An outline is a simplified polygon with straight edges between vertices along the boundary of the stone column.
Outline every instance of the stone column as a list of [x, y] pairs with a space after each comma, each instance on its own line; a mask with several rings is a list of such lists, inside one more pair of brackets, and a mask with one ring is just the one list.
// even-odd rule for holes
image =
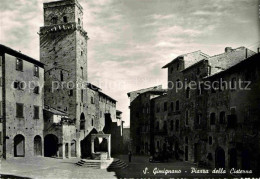
[[92, 155], [95, 151], [94, 150], [94, 139], [91, 135], [91, 153]]
[[107, 139], [108, 143], [108, 159], [112, 158], [111, 157], [111, 139], [110, 134]]

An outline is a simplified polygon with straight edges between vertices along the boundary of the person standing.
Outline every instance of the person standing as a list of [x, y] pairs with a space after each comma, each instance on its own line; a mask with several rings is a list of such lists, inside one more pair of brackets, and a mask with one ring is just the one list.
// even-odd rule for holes
[[129, 162], [131, 162], [132, 154], [130, 150], [128, 154], [129, 160]]

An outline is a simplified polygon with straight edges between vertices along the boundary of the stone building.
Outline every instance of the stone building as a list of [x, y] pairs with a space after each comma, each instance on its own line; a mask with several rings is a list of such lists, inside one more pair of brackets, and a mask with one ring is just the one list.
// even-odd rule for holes
[[151, 100], [152, 106], [151, 111], [154, 113], [152, 117], [153, 119], [153, 126], [152, 133], [154, 140], [154, 146], [152, 150], [154, 152], [166, 151], [167, 147], [168, 133], [168, 111], [172, 109], [168, 109], [168, 98], [166, 93], [160, 96], [156, 97]]
[[153, 153], [154, 145], [154, 140], [153, 138], [154, 136], [152, 131], [154, 127], [153, 125], [154, 123], [153, 110], [151, 99], [152, 99], [166, 93], [166, 90], [158, 88], [159, 87], [152, 87], [154, 88], [150, 88], [142, 90], [138, 90], [138, 93], [134, 92], [129, 92], [128, 95], [131, 99], [131, 94], [137, 94], [130, 104], [130, 136], [132, 152], [134, 153], [141, 154], [148, 154]]
[[[227, 47], [224, 53], [212, 56], [209, 56], [199, 51], [179, 56], [162, 68], [168, 68], [168, 90], [167, 95], [161, 94], [150, 100], [153, 107], [150, 114], [143, 113], [142, 119], [149, 118], [154, 121], [154, 126], [150, 125], [151, 129], [149, 135], [153, 137], [154, 149], [157, 150], [162, 147], [160, 141], [165, 141], [168, 150], [174, 150], [174, 156], [176, 159], [209, 166], [213, 168], [223, 168], [227, 169], [238, 168], [244, 170], [252, 169], [254, 174], [258, 172], [260, 157], [258, 152], [260, 148], [259, 131], [260, 102], [259, 91], [259, 76], [260, 72], [259, 55], [245, 47], [241, 47], [234, 49]], [[136, 108], [143, 109], [143, 101], [134, 102], [140, 98], [145, 94], [140, 93], [131, 103], [130, 110], [130, 131], [132, 137], [137, 132], [131, 128], [138, 129], [142, 126], [132, 117], [137, 110]], [[167, 127], [166, 140], [157, 136], [155, 132], [167, 118]], [[137, 141], [138, 137], [142, 139], [142, 135], [137, 134], [135, 146], [143, 144], [141, 140]], [[250, 88], [250, 90], [245, 89], [245, 87]], [[162, 107], [165, 111], [161, 111]]]
[[0, 128], [0, 155], [7, 159], [14, 157], [22, 157], [43, 156], [43, 115], [42, 111], [43, 105], [44, 67], [43, 63], [3, 45], [0, 45], [0, 94], [0, 113], [1, 117]]
[[[200, 51], [196, 51], [194, 52], [188, 53], [177, 57], [163, 67], [168, 69], [168, 94], [167, 92], [168, 100], [168, 105], [170, 110], [168, 112], [168, 123], [173, 125], [175, 127], [169, 129], [168, 133], [169, 137], [169, 144], [171, 149], [175, 151], [176, 157], [178, 159], [182, 159], [186, 161], [190, 161], [188, 155], [192, 155], [192, 151], [188, 145], [190, 139], [193, 135], [190, 132], [190, 126], [189, 126], [191, 122], [187, 122], [194, 113], [194, 109], [193, 111], [188, 111], [187, 107], [194, 107], [194, 100], [186, 100], [185, 91], [188, 86], [184, 84], [188, 82], [192, 79], [185, 79], [183, 74], [183, 70], [200, 61], [204, 59], [209, 57], [208, 55]], [[195, 75], [191, 77], [194, 81]], [[182, 120], [186, 118], [188, 120]]]
[[87, 57], [87, 45], [88, 37], [87, 33], [83, 28], [83, 9], [77, 0], [64, 0], [54, 2], [44, 3], [44, 26], [40, 28], [40, 59], [45, 65], [45, 82], [44, 91], [45, 93], [44, 100], [46, 116], [52, 117], [58, 115], [61, 120], [61, 124], [52, 129], [48, 127], [53, 123], [48, 124], [49, 119], [46, 119], [46, 127], [49, 128], [44, 130], [44, 136], [49, 137], [51, 142], [55, 140], [58, 147], [53, 149], [55, 156], [63, 157], [69, 157], [73, 156], [86, 158], [91, 156], [91, 134], [96, 134], [104, 129], [107, 120], [116, 121], [116, 101], [104, 93], [96, 86], [88, 82]]

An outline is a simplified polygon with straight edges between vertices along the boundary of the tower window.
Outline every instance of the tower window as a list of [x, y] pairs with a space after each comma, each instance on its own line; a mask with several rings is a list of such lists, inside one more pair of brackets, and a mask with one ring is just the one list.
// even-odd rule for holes
[[57, 24], [58, 22], [58, 18], [57, 17], [53, 17], [51, 21], [52, 21], [52, 24]]
[[63, 22], [66, 23], [68, 22], [67, 16], [64, 16], [63, 18]]
[[94, 122], [93, 118], [91, 122], [92, 126], [94, 126]]
[[82, 80], [84, 78], [83, 71], [83, 67], [81, 67], [81, 72]]
[[63, 73], [64, 72], [60, 71], [60, 80], [63, 81], [64, 80], [63, 77]]
[[16, 70], [19, 71], [23, 71], [23, 61], [21, 59], [17, 58], [16, 61]]
[[80, 26], [81, 20], [80, 22], [80, 18], [78, 18], [78, 23]]
[[81, 91], [81, 100], [83, 103], [83, 88]]
[[34, 76], [39, 77], [39, 68], [36, 64], [34, 67]]

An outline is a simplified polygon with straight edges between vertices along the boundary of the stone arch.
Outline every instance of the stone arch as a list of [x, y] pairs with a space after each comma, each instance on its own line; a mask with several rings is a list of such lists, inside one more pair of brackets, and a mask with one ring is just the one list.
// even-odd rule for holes
[[24, 157], [25, 155], [25, 139], [23, 135], [19, 134], [15, 136], [14, 139], [14, 156], [17, 157]]
[[71, 157], [77, 157], [76, 150], [77, 152], [77, 148], [76, 145], [77, 147], [76, 143], [77, 145], [76, 140], [73, 139], [71, 142]]
[[225, 168], [225, 152], [223, 148], [219, 147], [217, 147], [217, 149], [215, 151], [215, 168]]
[[42, 140], [41, 136], [37, 135], [34, 137], [34, 155], [37, 156], [42, 156]]
[[45, 136], [44, 141], [44, 156], [47, 157], [55, 157], [57, 156], [58, 148], [58, 137], [56, 135], [52, 134], [49, 134]]
[[80, 130], [85, 130], [85, 123], [86, 119], [85, 121], [85, 116], [83, 112], [82, 112], [80, 116]]

